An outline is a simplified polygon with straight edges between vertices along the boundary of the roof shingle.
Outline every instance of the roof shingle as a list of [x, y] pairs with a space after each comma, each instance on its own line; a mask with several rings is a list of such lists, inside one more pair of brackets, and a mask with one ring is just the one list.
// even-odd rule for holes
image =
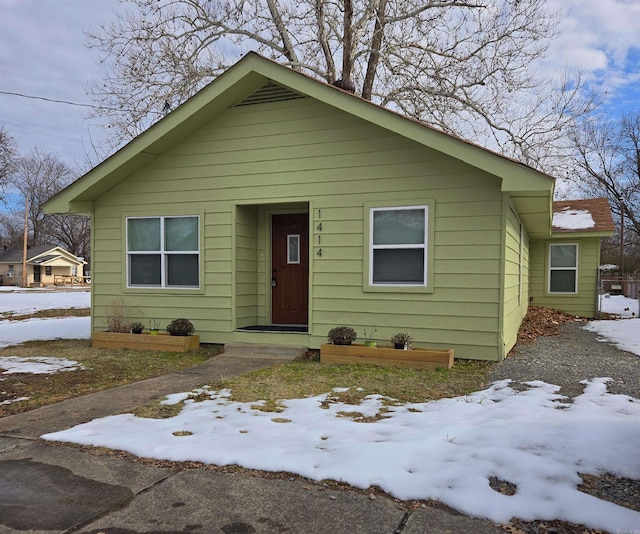
[[[552, 227], [553, 233], [580, 232], [613, 232], [615, 227], [609, 203], [606, 198], [596, 198], [594, 199], [566, 200], [553, 202], [554, 223]], [[562, 214], [570, 214], [573, 212], [589, 214], [593, 221], [592, 225], [577, 228], [556, 224]]]

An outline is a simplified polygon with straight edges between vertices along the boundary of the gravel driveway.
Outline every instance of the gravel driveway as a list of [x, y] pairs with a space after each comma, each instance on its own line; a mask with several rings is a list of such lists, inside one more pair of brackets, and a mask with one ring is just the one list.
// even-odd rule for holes
[[[599, 377], [611, 377], [608, 387], [610, 393], [625, 394], [640, 399], [640, 356], [619, 349], [609, 342], [598, 341], [599, 335], [583, 329], [584, 321], [577, 321], [561, 325], [559, 336], [539, 336], [532, 344], [518, 345], [513, 354], [493, 368], [488, 377], [490, 381], [510, 378], [517, 382], [540, 380], [561, 386], [560, 394], [575, 397], [583, 392], [584, 386], [580, 382], [584, 380]], [[636, 320], [640, 326], [640, 320]]]
[[[494, 366], [488, 377], [490, 381], [510, 378], [514, 381], [511, 386], [515, 389], [525, 389], [518, 383], [533, 380], [540, 380], [561, 386], [560, 393], [572, 398], [582, 393], [584, 388], [580, 382], [586, 379], [609, 376], [612, 380], [608, 384], [608, 392], [629, 395], [640, 399], [640, 356], [619, 349], [609, 342], [598, 341], [599, 335], [582, 329], [584, 320], [561, 324], [558, 335], [537, 337], [531, 344], [519, 344], [510, 357]], [[608, 473], [603, 473], [598, 476], [581, 474], [584, 483], [578, 489], [599, 498], [640, 512], [640, 480], [619, 477]], [[601, 532], [587, 529], [582, 526], [560, 521], [515, 521], [513, 532], [520, 534], [556, 533], [561, 534], [580, 534]]]

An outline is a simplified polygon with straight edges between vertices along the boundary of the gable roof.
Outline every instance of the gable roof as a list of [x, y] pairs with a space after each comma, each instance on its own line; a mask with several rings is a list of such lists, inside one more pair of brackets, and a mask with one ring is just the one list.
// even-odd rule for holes
[[[49, 244], [39, 246], [27, 249], [27, 262], [31, 264], [36, 264], [43, 265], [54, 260], [61, 258], [65, 259], [71, 263], [75, 263], [79, 265], [86, 263], [61, 247]], [[0, 263], [19, 264], [23, 261], [23, 248], [12, 248], [8, 249], [0, 250]]]
[[554, 234], [561, 233], [573, 233], [607, 235], [613, 235], [615, 228], [609, 203], [606, 198], [594, 198], [596, 199], [569, 200], [557, 201], [553, 203], [553, 210], [552, 231]]
[[224, 73], [184, 103], [47, 202], [43, 208], [49, 213], [92, 213], [93, 201], [131, 174], [148, 164], [164, 152], [232, 106], [303, 97], [312, 98], [438, 151], [498, 177], [502, 180], [502, 190], [510, 194], [530, 235], [534, 236], [549, 236], [551, 227], [551, 204], [554, 186], [553, 178], [521, 163], [440, 131], [325, 83], [312, 78], [250, 52]]

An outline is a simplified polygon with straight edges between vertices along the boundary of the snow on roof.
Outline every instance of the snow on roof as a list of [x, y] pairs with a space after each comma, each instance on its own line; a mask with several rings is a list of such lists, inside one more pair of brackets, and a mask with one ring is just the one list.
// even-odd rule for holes
[[576, 210], [565, 208], [561, 211], [553, 214], [553, 226], [557, 228], [570, 229], [586, 229], [595, 227], [595, 222], [590, 212], [583, 210]]
[[594, 199], [588, 199], [561, 201], [557, 201], [553, 203], [553, 220], [552, 222], [553, 232], [574, 232], [578, 231], [593, 232], [613, 232], [615, 228], [613, 221], [609, 204], [606, 198], [598, 198]]

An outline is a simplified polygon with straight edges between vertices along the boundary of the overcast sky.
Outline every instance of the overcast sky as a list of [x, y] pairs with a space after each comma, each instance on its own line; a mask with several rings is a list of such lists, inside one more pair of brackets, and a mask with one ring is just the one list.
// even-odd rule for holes
[[[115, 9], [123, 9], [116, 0], [0, 0], [0, 122], [17, 141], [21, 152], [27, 153], [37, 146], [41, 151], [55, 153], [73, 167], [86, 170], [89, 157], [96, 163], [91, 144], [100, 139], [101, 131], [86, 118], [90, 108], [7, 95], [1, 92], [10, 92], [78, 103], [91, 104], [85, 92], [88, 81], [99, 77], [101, 70], [96, 52], [86, 47], [84, 31], [110, 19]], [[640, 67], [640, 0], [549, 0], [550, 5], [564, 10], [566, 15], [561, 36], [553, 43], [545, 68], [560, 69], [581, 67], [587, 76], [606, 84], [607, 92], [606, 110], [613, 114], [638, 110]]]

